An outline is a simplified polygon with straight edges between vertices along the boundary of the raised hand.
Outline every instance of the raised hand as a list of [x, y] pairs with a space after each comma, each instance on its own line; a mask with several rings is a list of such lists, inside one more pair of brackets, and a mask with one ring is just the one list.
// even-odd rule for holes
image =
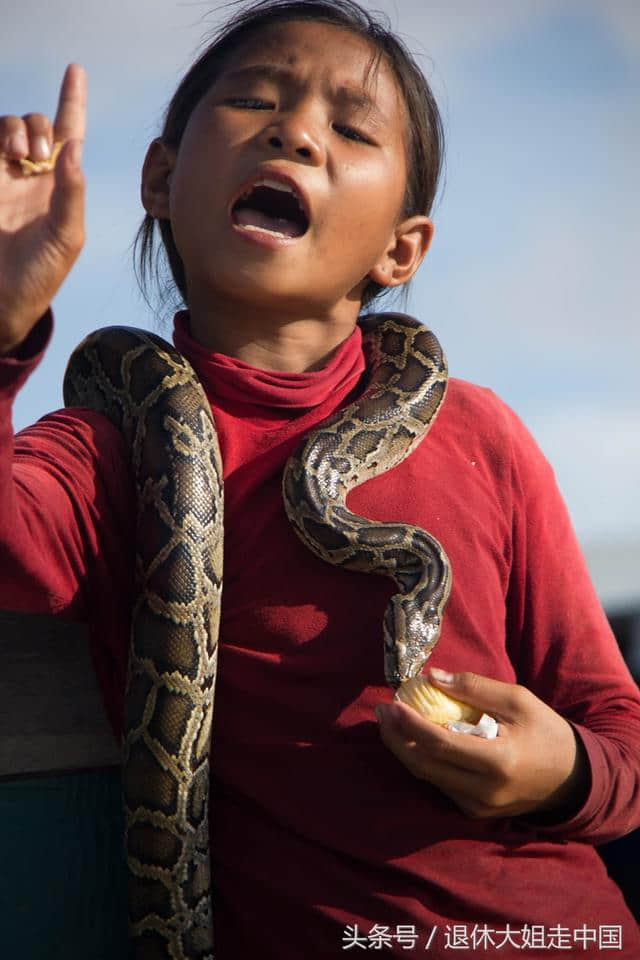
[[[54, 124], [42, 113], [0, 117], [0, 353], [7, 353], [21, 343], [48, 306], [78, 257], [84, 242], [84, 178], [80, 168], [81, 150], [85, 132], [86, 100], [86, 74], [82, 67], [70, 63], [64, 74]], [[27, 159], [37, 164], [50, 158], [56, 143], [62, 143], [52, 172], [26, 174], [20, 161]], [[25, 163], [26, 172], [34, 169]]]
[[494, 741], [452, 732], [425, 719], [405, 703], [380, 704], [376, 709], [382, 738], [385, 744], [415, 777], [429, 781], [452, 799], [465, 813], [475, 818], [510, 817], [531, 814], [562, 819], [577, 811], [585, 799], [589, 781], [588, 762], [582, 746], [569, 723], [526, 688], [470, 673], [453, 674], [450, 682], [444, 682], [433, 669], [428, 679], [453, 697], [494, 716], [499, 721], [499, 735]]

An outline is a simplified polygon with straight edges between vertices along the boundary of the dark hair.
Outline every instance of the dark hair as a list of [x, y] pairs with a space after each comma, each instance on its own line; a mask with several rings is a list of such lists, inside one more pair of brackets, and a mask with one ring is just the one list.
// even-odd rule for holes
[[[273, 24], [293, 20], [308, 20], [332, 24], [349, 30], [369, 42], [374, 50], [369, 70], [376, 69], [383, 56], [389, 65], [405, 102], [408, 128], [406, 138], [408, 166], [407, 183], [401, 218], [430, 213], [436, 193], [443, 161], [444, 139], [440, 114], [430, 87], [405, 44], [391, 32], [389, 21], [369, 13], [353, 0], [261, 0], [235, 13], [216, 33], [203, 53], [183, 78], [166, 111], [160, 140], [174, 148], [178, 148], [192, 112], [224, 67], [229, 54], [258, 31]], [[155, 258], [155, 279], [163, 293], [161, 300], [164, 305], [177, 287], [186, 305], [187, 295], [184, 267], [174, 242], [169, 220], [159, 219], [158, 224], [172, 279], [161, 268], [162, 247], [157, 248]], [[154, 218], [147, 213], [134, 240], [134, 263], [138, 251], [138, 283], [148, 305], [147, 280], [154, 268]], [[389, 289], [371, 281], [364, 290], [362, 307]]]

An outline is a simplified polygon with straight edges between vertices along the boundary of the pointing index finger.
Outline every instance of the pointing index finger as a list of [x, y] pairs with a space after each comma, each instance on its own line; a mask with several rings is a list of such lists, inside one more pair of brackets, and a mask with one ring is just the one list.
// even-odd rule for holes
[[60, 91], [58, 106], [54, 123], [54, 140], [63, 142], [72, 139], [84, 140], [86, 123], [87, 82], [85, 69], [76, 64], [69, 64], [66, 69]]

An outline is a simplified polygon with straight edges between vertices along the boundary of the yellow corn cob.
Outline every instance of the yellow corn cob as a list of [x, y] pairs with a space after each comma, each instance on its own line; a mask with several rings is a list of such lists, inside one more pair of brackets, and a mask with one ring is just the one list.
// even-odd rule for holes
[[443, 726], [451, 722], [462, 721], [476, 725], [482, 715], [482, 711], [449, 696], [431, 684], [422, 676], [418, 676], [402, 683], [396, 692], [394, 699], [402, 701], [410, 706], [426, 718], [435, 723]]

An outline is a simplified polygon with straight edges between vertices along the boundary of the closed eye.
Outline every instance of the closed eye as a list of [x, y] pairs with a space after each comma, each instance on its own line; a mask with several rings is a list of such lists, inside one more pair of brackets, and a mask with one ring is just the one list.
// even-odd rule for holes
[[225, 105], [234, 106], [241, 108], [264, 110], [274, 108], [274, 104], [255, 98], [230, 98], [225, 100]]
[[335, 124], [334, 122], [333, 127], [334, 130], [347, 139], [368, 144], [371, 144], [371, 141], [362, 135], [359, 131], [352, 127], [345, 125]]
[[[236, 97], [234, 98], [228, 98], [224, 101], [226, 105], [243, 109], [267, 110], [274, 109], [276, 104], [256, 98], [244, 98]], [[367, 144], [373, 143], [357, 130], [351, 126], [333, 123], [333, 128], [338, 134], [346, 139]]]

